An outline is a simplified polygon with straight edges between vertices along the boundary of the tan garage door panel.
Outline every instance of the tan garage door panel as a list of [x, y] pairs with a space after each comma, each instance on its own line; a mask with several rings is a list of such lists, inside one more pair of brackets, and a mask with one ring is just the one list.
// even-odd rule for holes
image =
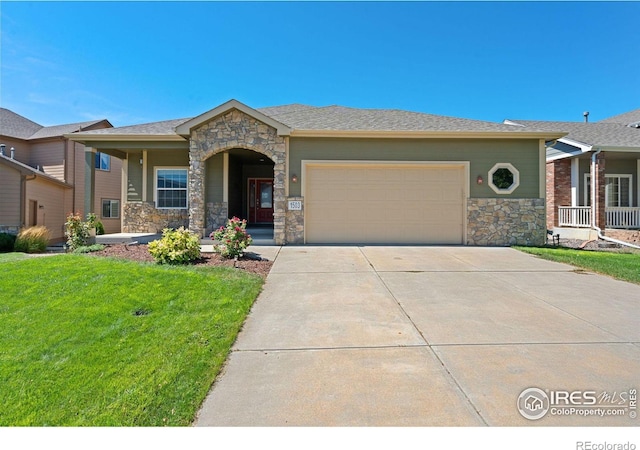
[[424, 243], [461, 244], [463, 239], [464, 168], [459, 166], [397, 165], [350, 165], [346, 166], [322, 165], [316, 166], [309, 164], [306, 171], [305, 200], [305, 219], [306, 243]]

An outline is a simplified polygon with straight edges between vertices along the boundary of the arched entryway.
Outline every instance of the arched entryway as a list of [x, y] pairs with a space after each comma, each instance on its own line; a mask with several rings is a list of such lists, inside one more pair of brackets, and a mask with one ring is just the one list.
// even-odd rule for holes
[[237, 148], [227, 151], [228, 157], [227, 171], [228, 195], [228, 213], [230, 217], [235, 216], [247, 220], [249, 224], [268, 224], [273, 225], [273, 212], [274, 208], [273, 201], [274, 165], [273, 161], [265, 155], [251, 150]]
[[[232, 212], [249, 213], [249, 177], [251, 173], [258, 174], [267, 169], [273, 180], [271, 201], [273, 208], [273, 240], [279, 245], [284, 243], [285, 235], [285, 173], [286, 149], [285, 138], [279, 135], [276, 129], [237, 109], [232, 109], [191, 130], [189, 160], [189, 226], [191, 230], [202, 235], [224, 224], [227, 218], [233, 216]], [[221, 187], [222, 192], [213, 192]], [[245, 182], [247, 191], [243, 190]], [[262, 186], [255, 185], [256, 190]]]

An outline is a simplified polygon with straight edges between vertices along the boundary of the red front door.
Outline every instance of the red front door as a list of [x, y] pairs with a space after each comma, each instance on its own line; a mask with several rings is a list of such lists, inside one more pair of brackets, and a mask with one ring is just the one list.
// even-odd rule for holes
[[273, 223], [273, 214], [274, 210], [273, 205], [273, 179], [259, 179], [251, 178], [248, 180], [249, 184], [248, 195], [249, 215], [248, 213], [250, 223]]

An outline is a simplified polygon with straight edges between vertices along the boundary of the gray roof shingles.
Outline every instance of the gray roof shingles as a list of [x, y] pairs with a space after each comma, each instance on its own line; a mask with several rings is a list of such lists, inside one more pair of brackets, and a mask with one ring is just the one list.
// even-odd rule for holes
[[42, 125], [36, 123], [5, 108], [0, 108], [0, 135], [26, 140], [30, 138], [30, 136], [42, 129]]
[[[496, 132], [525, 133], [534, 131], [559, 131], [546, 129], [540, 130], [490, 122], [450, 117], [400, 110], [350, 108], [336, 105], [321, 107], [298, 104], [260, 108], [256, 110], [295, 130], [348, 131], [385, 131], [410, 132], [423, 131], [446, 132]], [[91, 131], [82, 134], [111, 135], [175, 135], [175, 128], [191, 118], [188, 118]]]
[[511, 121], [524, 126], [525, 129], [530, 127], [543, 130], [562, 130], [569, 133], [565, 138], [590, 146], [617, 147], [640, 147], [640, 130], [617, 123], [609, 123], [595, 122], [591, 123], [579, 122], [534, 121], [526, 120], [511, 120]]
[[597, 123], [617, 123], [627, 125], [640, 123], [640, 109], [636, 109], [628, 112], [604, 119]]
[[65, 134], [76, 132], [106, 120], [105, 119], [82, 122], [51, 126], [43, 126], [13, 112], [5, 108], [0, 108], [0, 135], [26, 140], [47, 138], [61, 136]]

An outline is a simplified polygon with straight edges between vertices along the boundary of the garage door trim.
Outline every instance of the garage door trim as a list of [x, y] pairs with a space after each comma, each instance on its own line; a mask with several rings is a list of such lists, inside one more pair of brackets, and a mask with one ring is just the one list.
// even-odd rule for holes
[[[302, 177], [301, 194], [303, 198], [306, 198], [307, 172], [308, 167], [365, 167], [370, 166], [401, 167], [414, 166], [459, 168], [463, 169], [463, 187], [462, 216], [463, 220], [462, 227], [462, 240], [463, 244], [467, 242], [467, 200], [469, 197], [470, 188], [469, 183], [470, 165], [470, 161], [391, 161], [369, 160], [301, 160], [301, 167]], [[304, 243], [307, 244], [307, 208], [305, 207], [303, 212], [304, 220]]]

